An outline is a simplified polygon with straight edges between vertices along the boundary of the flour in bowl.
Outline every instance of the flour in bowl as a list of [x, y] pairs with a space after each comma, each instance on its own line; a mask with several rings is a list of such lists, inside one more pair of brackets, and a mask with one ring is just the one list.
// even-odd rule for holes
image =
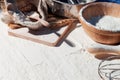
[[118, 18], [110, 16], [96, 16], [98, 17], [93, 17], [89, 20], [87, 21], [90, 23], [95, 26], [95, 28], [99, 29], [100, 30], [112, 31], [115, 32], [120, 31], [120, 18]]

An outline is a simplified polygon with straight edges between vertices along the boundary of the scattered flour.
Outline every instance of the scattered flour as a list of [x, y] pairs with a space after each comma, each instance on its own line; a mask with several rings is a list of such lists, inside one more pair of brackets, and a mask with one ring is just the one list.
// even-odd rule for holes
[[87, 21], [90, 23], [95, 26], [95, 28], [102, 30], [111, 31], [115, 32], [120, 31], [120, 18], [118, 18], [110, 16], [96, 16], [98, 17], [93, 17], [89, 20]]

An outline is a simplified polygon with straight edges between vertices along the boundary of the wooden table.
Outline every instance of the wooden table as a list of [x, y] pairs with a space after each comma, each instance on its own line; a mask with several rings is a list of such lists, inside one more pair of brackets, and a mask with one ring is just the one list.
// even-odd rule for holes
[[98, 47], [105, 47], [114, 49], [119, 48], [119, 45], [115, 46], [108, 46], [100, 44], [98, 44], [93, 41], [85, 34], [81, 26], [78, 27], [73, 31], [72, 32], [59, 47], [52, 47], [37, 43], [19, 38], [13, 37], [8, 35], [8, 29], [7, 25], [6, 25], [1, 22], [0, 23], [0, 67], [0, 80], [101, 80], [98, 74], [98, 67], [100, 60], [94, 57], [94, 55], [90, 54], [89, 53], [86, 49], [90, 48], [91, 47], [95, 48]]

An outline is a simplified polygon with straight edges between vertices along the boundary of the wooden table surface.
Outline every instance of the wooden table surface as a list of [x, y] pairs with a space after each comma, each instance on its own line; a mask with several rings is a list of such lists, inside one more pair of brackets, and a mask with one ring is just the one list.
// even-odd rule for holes
[[[0, 22], [0, 80], [101, 80], [98, 74], [98, 67], [100, 60], [96, 58], [95, 58], [93, 54], [89, 54], [87, 50], [86, 51], [87, 48], [92, 46], [92, 47], [96, 46], [98, 47], [103, 46], [105, 47], [106, 45], [97, 44], [88, 37], [84, 32], [82, 28], [83, 27], [78, 27], [73, 31], [72, 32], [60, 46], [56, 47], [52, 47], [37, 43], [27, 40], [10, 36], [9, 36], [7, 31], [8, 29], [7, 25], [3, 24], [5, 23]], [[112, 47], [110, 46], [106, 46], [110, 48]]]

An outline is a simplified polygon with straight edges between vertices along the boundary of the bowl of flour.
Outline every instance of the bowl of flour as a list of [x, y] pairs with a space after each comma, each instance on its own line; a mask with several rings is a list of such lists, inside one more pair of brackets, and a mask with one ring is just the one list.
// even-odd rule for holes
[[81, 8], [81, 10], [79, 12], [79, 19], [81, 23], [83, 28], [84, 28], [84, 30], [94, 41], [105, 44], [115, 44], [120, 43], [120, 5], [115, 3], [101, 2], [96, 2], [88, 4]]

